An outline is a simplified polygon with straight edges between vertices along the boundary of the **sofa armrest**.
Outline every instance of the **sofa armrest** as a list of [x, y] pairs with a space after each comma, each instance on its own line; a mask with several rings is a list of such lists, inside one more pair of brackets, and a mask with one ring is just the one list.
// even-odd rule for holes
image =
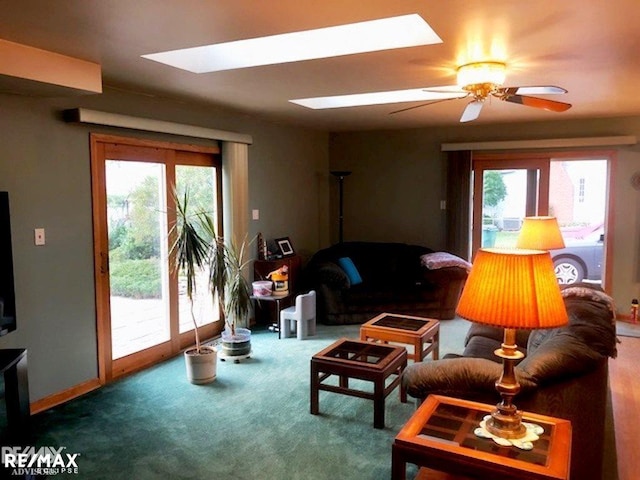
[[[422, 400], [431, 394], [436, 394], [485, 402], [492, 402], [499, 398], [495, 384], [503, 372], [503, 365], [483, 358], [475, 358], [459, 357], [411, 364], [404, 371], [402, 375], [402, 382], [409, 395]], [[521, 393], [526, 394], [537, 388], [539, 384], [516, 367], [516, 376], [521, 388]]]
[[415, 398], [423, 399], [432, 394], [437, 394], [461, 398], [484, 399], [489, 398], [494, 399], [497, 395], [495, 383], [502, 373], [502, 365], [482, 358], [450, 358], [434, 361], [414, 363], [408, 366], [402, 374], [402, 383], [408, 394]]
[[426, 284], [437, 286], [441, 285], [445, 282], [461, 282], [462, 284], [466, 281], [468, 274], [467, 269], [456, 267], [448, 267], [436, 269], [430, 269], [424, 266], [420, 266], [420, 281]]
[[457, 267], [448, 267], [436, 269], [429, 269], [421, 265], [420, 270], [420, 275], [417, 282], [425, 292], [430, 301], [436, 301], [440, 306], [440, 319], [450, 319], [455, 317], [455, 311], [468, 274], [466, 269]]

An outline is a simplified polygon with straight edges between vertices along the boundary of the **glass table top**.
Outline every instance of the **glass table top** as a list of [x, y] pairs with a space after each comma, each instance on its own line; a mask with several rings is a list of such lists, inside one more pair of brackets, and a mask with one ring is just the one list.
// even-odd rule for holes
[[374, 364], [378, 364], [388, 356], [395, 348], [370, 342], [361, 342], [345, 340], [341, 342], [323, 355], [326, 357], [344, 359], [361, 363]]
[[418, 436], [434, 441], [451, 444], [464, 448], [489, 453], [503, 457], [543, 466], [547, 465], [548, 461], [553, 425], [536, 421], [535, 423], [543, 427], [545, 431], [534, 444], [534, 448], [528, 451], [517, 448], [500, 446], [492, 440], [478, 437], [474, 433], [480, 422], [489, 413], [461, 406], [440, 403], [420, 431]]
[[371, 325], [382, 327], [394, 328], [404, 330], [413, 331], [417, 331], [424, 327], [430, 321], [426, 319], [424, 320], [393, 315], [387, 315], [372, 323]]

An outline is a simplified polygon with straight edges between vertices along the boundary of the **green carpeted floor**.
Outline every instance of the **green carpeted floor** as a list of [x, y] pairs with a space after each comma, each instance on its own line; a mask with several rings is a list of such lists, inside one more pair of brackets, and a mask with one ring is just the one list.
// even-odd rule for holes
[[[265, 330], [253, 332], [253, 357], [241, 363], [219, 362], [216, 382], [206, 386], [191, 385], [186, 379], [182, 357], [173, 359], [34, 417], [33, 424], [38, 446], [66, 447], [66, 453], [78, 453], [79, 474], [67, 476], [82, 479], [191, 479], [242, 480], [390, 479], [391, 445], [394, 437], [415, 410], [414, 403], [401, 404], [395, 391], [386, 400], [386, 429], [373, 429], [373, 406], [372, 401], [320, 391], [320, 416], [309, 415], [309, 361], [312, 355], [340, 337], [358, 338], [359, 326], [333, 327], [318, 325], [318, 335], [304, 341], [289, 339], [278, 340], [277, 335]], [[463, 339], [469, 324], [464, 319], [441, 322], [441, 354], [461, 351]]]

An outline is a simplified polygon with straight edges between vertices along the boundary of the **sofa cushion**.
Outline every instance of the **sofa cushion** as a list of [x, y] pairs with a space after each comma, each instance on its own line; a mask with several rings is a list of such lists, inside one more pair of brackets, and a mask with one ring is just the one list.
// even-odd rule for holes
[[344, 271], [336, 264], [332, 262], [318, 262], [314, 269], [314, 273], [316, 280], [319, 284], [323, 284], [337, 290], [342, 290], [350, 287], [349, 279]]
[[478, 335], [470, 338], [465, 347], [463, 354], [464, 357], [481, 358], [496, 362], [502, 362], [501, 358], [497, 357], [494, 352], [496, 349], [500, 348], [501, 344], [499, 340]]
[[556, 329], [533, 353], [526, 356], [516, 368], [516, 374], [523, 391], [558, 382], [583, 375], [597, 368], [604, 357], [590, 348], [579, 339], [566, 329]]

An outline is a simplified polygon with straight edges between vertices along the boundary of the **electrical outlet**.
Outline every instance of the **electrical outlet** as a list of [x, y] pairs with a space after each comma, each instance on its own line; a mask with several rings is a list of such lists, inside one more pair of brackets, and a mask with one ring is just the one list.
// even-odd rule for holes
[[255, 220], [259, 220], [259, 210], [257, 209], [253, 209], [252, 212], [252, 219]]

